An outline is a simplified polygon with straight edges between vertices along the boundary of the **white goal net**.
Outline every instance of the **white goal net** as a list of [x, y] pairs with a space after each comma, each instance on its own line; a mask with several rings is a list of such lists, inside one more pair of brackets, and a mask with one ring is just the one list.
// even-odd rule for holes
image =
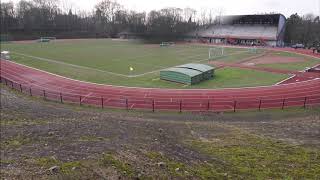
[[214, 60], [225, 55], [225, 52], [223, 47], [213, 47], [215, 48], [210, 48], [208, 53], [209, 55], [209, 60]]
[[248, 51], [251, 53], [256, 54], [258, 53], [257, 47], [255, 46], [251, 48], [250, 47]]

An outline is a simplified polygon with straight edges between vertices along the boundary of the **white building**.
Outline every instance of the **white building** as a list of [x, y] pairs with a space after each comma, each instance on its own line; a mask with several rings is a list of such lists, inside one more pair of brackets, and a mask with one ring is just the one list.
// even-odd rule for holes
[[269, 15], [250, 15], [228, 16], [224, 16], [220, 18], [217, 23], [188, 34], [189, 41], [191, 39], [197, 39], [203, 42], [209, 43], [224, 44], [244, 45], [267, 46], [284, 46], [284, 38], [286, 19], [282, 14], [271, 14]]

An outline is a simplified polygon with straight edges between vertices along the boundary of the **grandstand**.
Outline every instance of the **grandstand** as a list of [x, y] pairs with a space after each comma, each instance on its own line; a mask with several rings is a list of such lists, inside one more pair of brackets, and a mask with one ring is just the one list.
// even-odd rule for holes
[[194, 32], [188, 33], [188, 38], [200, 40], [203, 42], [219, 44], [247, 45], [264, 46], [283, 46], [284, 44], [285, 23], [286, 19], [284, 15], [278, 14], [271, 14], [269, 15], [250, 15], [228, 16], [223, 16], [217, 21], [218, 23], [200, 29]]

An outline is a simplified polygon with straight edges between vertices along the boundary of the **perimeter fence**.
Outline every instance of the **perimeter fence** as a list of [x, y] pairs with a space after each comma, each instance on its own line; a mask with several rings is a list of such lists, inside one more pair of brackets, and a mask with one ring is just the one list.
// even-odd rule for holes
[[320, 105], [320, 94], [300, 97], [282, 98], [275, 99], [269, 98], [254, 99], [242, 98], [227, 101], [218, 98], [202, 99], [187, 98], [183, 99], [175, 99], [147, 98], [149, 97], [140, 98], [121, 96], [115, 96], [106, 94], [100, 97], [90, 96], [85, 96], [81, 94], [68, 93], [53, 91], [47, 89], [27, 86], [7, 79], [3, 77], [0, 79], [1, 83], [15, 90], [30, 96], [43, 98], [45, 100], [56, 101], [54, 102], [76, 104], [80, 106], [85, 105], [93, 106], [101, 108], [116, 108], [128, 110], [140, 109], [153, 111], [152, 112], [164, 110], [181, 112], [185, 111], [198, 112], [234, 112], [244, 110], [258, 110], [260, 111], [264, 109], [284, 109], [290, 107], [301, 107], [305, 108]]

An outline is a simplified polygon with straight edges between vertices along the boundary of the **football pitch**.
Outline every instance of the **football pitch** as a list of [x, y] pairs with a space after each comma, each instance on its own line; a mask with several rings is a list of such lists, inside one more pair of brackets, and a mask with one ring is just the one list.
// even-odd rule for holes
[[[122, 41], [107, 39], [87, 39], [85, 40], [58, 40], [47, 43], [28, 42], [22, 43], [14, 43], [2, 44], [2, 49], [11, 51], [11, 59], [15, 62], [63, 76], [75, 79], [97, 83], [125, 86], [144, 87], [175, 88], [214, 88], [237, 87], [267, 85], [274, 84], [288, 77], [287, 75], [269, 73], [252, 70], [233, 68], [225, 68], [216, 70], [216, 78], [196, 85], [190, 86], [159, 80], [159, 74], [160, 70], [179, 65], [189, 63], [208, 63], [208, 51], [210, 47], [204, 45], [178, 44], [167, 47], [161, 47], [155, 44], [146, 44], [135, 41]], [[256, 53], [251, 53], [248, 49], [238, 48], [224, 48], [224, 56], [216, 57], [216, 61], [230, 62], [232, 63], [261, 54], [265, 50], [260, 50]]]

